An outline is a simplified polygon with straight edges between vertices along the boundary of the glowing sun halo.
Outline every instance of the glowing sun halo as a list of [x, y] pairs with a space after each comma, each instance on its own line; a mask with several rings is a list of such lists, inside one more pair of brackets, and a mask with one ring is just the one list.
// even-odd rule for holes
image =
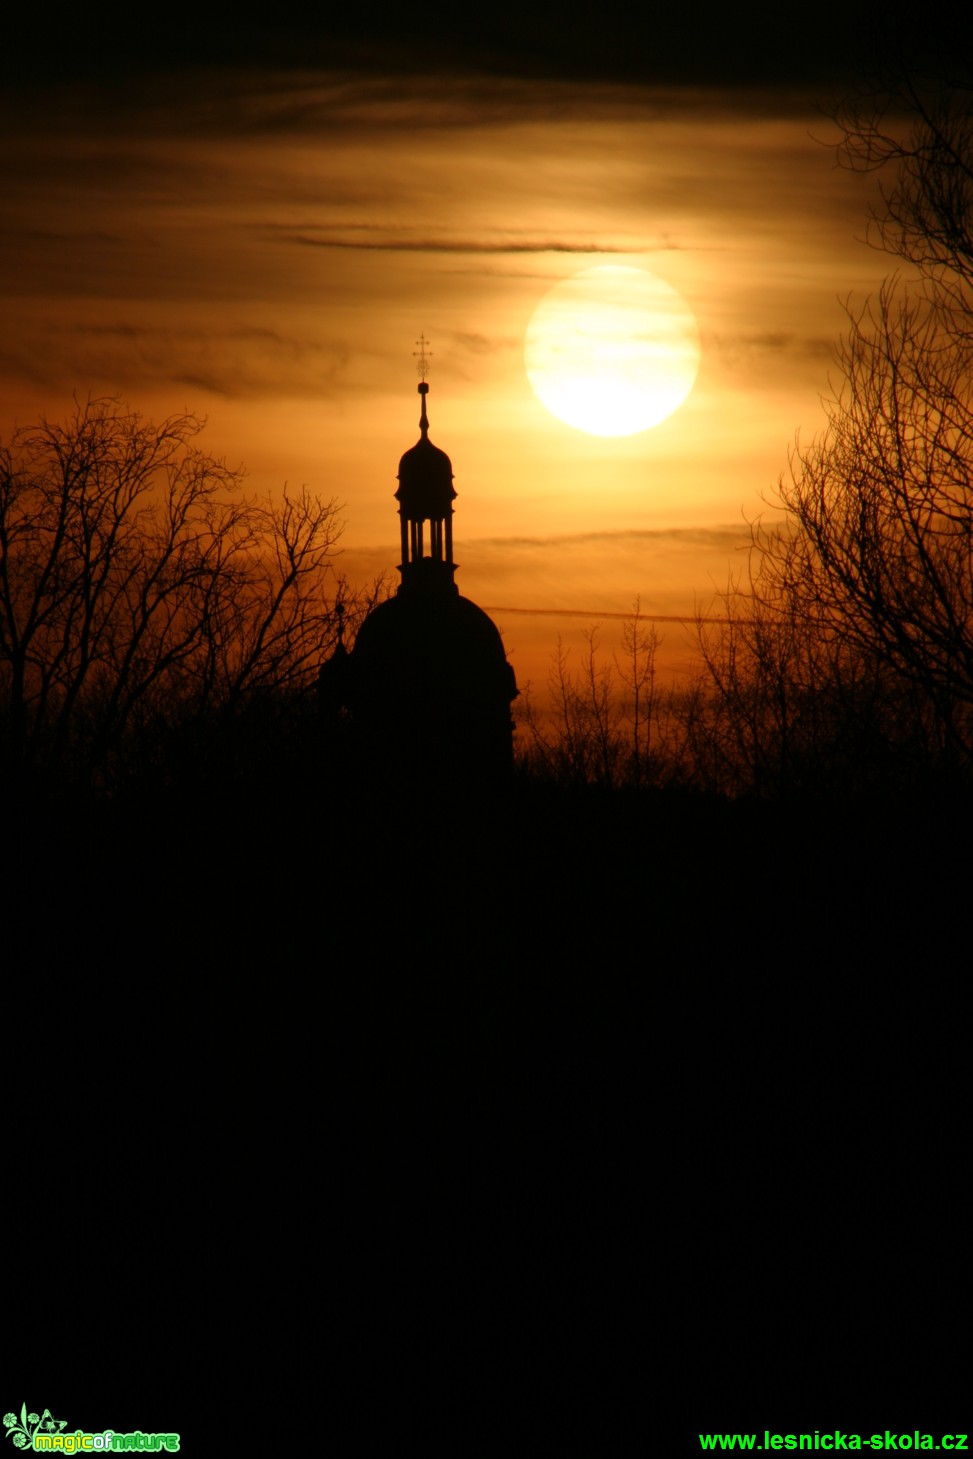
[[601, 266], [586, 270], [556, 285], [543, 299], [532, 316], [525, 339], [525, 365], [534, 393], [552, 414], [572, 427], [600, 436], [625, 436], [654, 427], [679, 407], [691, 391], [699, 367], [700, 349], [695, 319], [682, 297], [668, 284], [646, 271], [629, 267]]

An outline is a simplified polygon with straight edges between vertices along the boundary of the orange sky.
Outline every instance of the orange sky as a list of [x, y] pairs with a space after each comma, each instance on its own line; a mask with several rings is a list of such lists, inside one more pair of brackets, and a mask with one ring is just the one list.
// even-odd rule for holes
[[[72, 391], [119, 394], [147, 416], [188, 408], [209, 418], [204, 444], [212, 452], [246, 465], [254, 491], [301, 483], [344, 504], [343, 568], [364, 577], [397, 562], [397, 518], [393, 501], [398, 456], [418, 437], [413, 344], [423, 330], [432, 347], [430, 437], [452, 456], [458, 498], [454, 528], [460, 590], [494, 611], [520, 682], [544, 678], [551, 648], [602, 616], [641, 608], [661, 615], [692, 615], [745, 559], [746, 521], [771, 491], [799, 429], [806, 440], [822, 425], [831, 353], [842, 330], [842, 298], [862, 299], [888, 271], [888, 259], [860, 243], [868, 205], [866, 185], [835, 166], [831, 127], [810, 98], [508, 80], [389, 80], [322, 75], [183, 78], [176, 97], [161, 79], [147, 81], [136, 95], [63, 87], [6, 105], [0, 198], [4, 338], [0, 344], [0, 434], [32, 419], [69, 412]], [[678, 412], [656, 428], [631, 438], [591, 438], [556, 421], [533, 397], [524, 371], [523, 336], [542, 294], [567, 275], [604, 262], [646, 267], [679, 289], [697, 316], [703, 357], [695, 389]], [[685, 662], [687, 635], [677, 625], [664, 626], [667, 663]], [[603, 617], [609, 647], [618, 621]]]

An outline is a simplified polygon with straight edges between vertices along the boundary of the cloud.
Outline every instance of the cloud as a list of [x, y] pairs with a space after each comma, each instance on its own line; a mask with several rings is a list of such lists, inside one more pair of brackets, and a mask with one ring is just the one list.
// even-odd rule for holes
[[268, 328], [241, 326], [224, 330], [211, 327], [202, 334], [191, 326], [164, 328], [147, 322], [45, 319], [18, 331], [19, 347], [7, 341], [0, 355], [0, 377], [28, 379], [62, 391], [78, 387], [130, 391], [168, 385], [192, 388], [224, 398], [304, 396], [326, 399], [334, 394], [337, 378], [348, 363], [348, 351], [340, 342], [298, 337]]
[[533, 240], [494, 240], [450, 239], [423, 237], [414, 239], [390, 237], [379, 239], [355, 238], [350, 236], [316, 237], [296, 235], [289, 241], [298, 245], [324, 249], [390, 252], [465, 254], [503, 254], [514, 255], [524, 253], [606, 254], [629, 253], [629, 249], [602, 243], [574, 243], [549, 239]]
[[603, 547], [614, 545], [628, 548], [637, 544], [661, 546], [681, 546], [694, 549], [733, 550], [750, 542], [750, 532], [746, 524], [710, 527], [690, 527], [651, 529], [632, 529], [551, 535], [535, 537], [517, 536], [473, 539], [466, 549], [502, 550], [531, 549], [582, 548], [596, 544]]
[[[459, 131], [501, 132], [519, 125], [612, 122], [626, 119], [726, 112], [740, 106], [740, 95], [728, 89], [654, 86], [595, 80], [582, 84], [554, 78], [486, 77], [459, 70], [452, 76], [382, 72], [380, 50], [374, 50], [368, 68], [309, 65], [299, 69], [196, 67], [191, 71], [144, 76], [137, 87], [62, 80], [19, 90], [12, 85], [0, 99], [0, 113], [19, 125], [4, 127], [5, 135], [66, 138], [100, 135], [122, 141], [120, 152], [132, 154], [131, 144], [155, 138], [269, 140], [285, 137], [373, 141], [377, 135], [406, 135], [415, 154], [435, 135]], [[746, 106], [760, 110], [807, 109], [807, 100], [793, 89], [767, 88], [747, 96]]]
[[795, 331], [759, 330], [728, 335], [713, 331], [705, 332], [702, 338], [702, 346], [705, 353], [711, 353], [730, 372], [745, 372], [763, 369], [778, 370], [782, 363], [792, 362], [798, 365], [809, 360], [833, 360], [835, 352], [835, 336], [809, 335]]

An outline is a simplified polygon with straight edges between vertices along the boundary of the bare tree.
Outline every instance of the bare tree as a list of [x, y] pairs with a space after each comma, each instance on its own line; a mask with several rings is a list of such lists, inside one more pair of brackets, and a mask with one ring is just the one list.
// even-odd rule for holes
[[827, 405], [827, 429], [808, 449], [797, 447], [778, 494], [788, 518], [785, 528], [756, 534], [761, 560], [755, 591], [766, 603], [785, 602], [824, 638], [839, 638], [861, 659], [871, 656], [929, 699], [953, 747], [966, 757], [973, 751], [973, 202], [973, 87], [941, 85], [934, 95], [916, 83], [901, 83], [885, 107], [845, 111], [843, 157], [849, 166], [891, 171], [874, 239], [913, 268], [910, 277], [891, 279], [872, 302], [850, 316], [850, 330], [839, 355], [841, 381]]
[[66, 425], [43, 422], [17, 433], [0, 451], [0, 722], [5, 762], [15, 775], [42, 772], [81, 781], [106, 777], [131, 738], [156, 726], [231, 708], [259, 689], [287, 690], [309, 684], [334, 638], [335, 546], [340, 530], [335, 503], [318, 501], [305, 489], [276, 501], [247, 500], [240, 492], [242, 474], [198, 450], [194, 443], [203, 423], [191, 415], [174, 416], [155, 426], [110, 398], [81, 403]]
[[[729, 796], [750, 795], [775, 799], [824, 793], [846, 797], [889, 786], [894, 776], [901, 788], [918, 766], [938, 757], [940, 747], [930, 741], [930, 719], [926, 697], [895, 674], [873, 653], [863, 651], [787, 590], [773, 595], [765, 575], [740, 587], [731, 586], [719, 599], [719, 612], [698, 619], [699, 666], [691, 685], [674, 697], [674, 712], [682, 723], [687, 779], [701, 788]], [[759, 571], [763, 563], [755, 554], [752, 566]]]
[[600, 784], [610, 788], [614, 784], [621, 747], [618, 734], [622, 714], [615, 695], [611, 666], [598, 663], [598, 629], [593, 627], [585, 632], [586, 653], [577, 676], [569, 668], [569, 654], [559, 637], [548, 680], [549, 712], [544, 716], [532, 696], [530, 685], [525, 688], [518, 717], [529, 733], [534, 761], [545, 775], [565, 785]]
[[931, 287], [927, 296], [938, 306], [956, 314], [959, 327], [968, 327], [973, 283], [973, 77], [959, 74], [965, 58], [953, 57], [948, 80], [941, 71], [929, 75], [901, 73], [884, 80], [877, 92], [849, 100], [835, 116], [842, 135], [837, 158], [846, 167], [857, 172], [885, 174], [879, 189], [883, 205], [870, 216], [869, 242], [913, 266]]
[[602, 659], [598, 627], [589, 628], [584, 635], [585, 648], [578, 670], [571, 669], [569, 653], [559, 639], [548, 680], [548, 709], [541, 709], [527, 684], [516, 712], [529, 740], [521, 759], [543, 777], [565, 785], [597, 785], [608, 790], [620, 787], [645, 788], [673, 774], [679, 757], [679, 746], [673, 741], [677, 718], [672, 712], [672, 693], [660, 694], [656, 683], [656, 657], [660, 637], [654, 627], [646, 624], [637, 599], [632, 616], [623, 624], [621, 652]]
[[613, 656], [624, 690], [622, 716], [630, 728], [630, 747], [627, 782], [640, 789], [651, 777], [650, 768], [654, 748], [654, 732], [657, 728], [658, 700], [656, 684], [656, 658], [661, 640], [655, 625], [646, 625], [641, 611], [640, 598], [635, 599], [632, 616], [624, 621], [622, 633], [622, 657]]

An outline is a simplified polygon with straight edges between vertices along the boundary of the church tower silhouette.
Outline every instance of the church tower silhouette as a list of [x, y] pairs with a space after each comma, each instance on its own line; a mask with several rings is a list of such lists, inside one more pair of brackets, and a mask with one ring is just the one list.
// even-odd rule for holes
[[454, 580], [452, 523], [455, 494], [450, 457], [429, 440], [425, 338], [420, 343], [420, 439], [400, 458], [396, 496], [399, 506], [401, 548], [400, 583], [396, 595], [375, 607], [362, 624], [350, 654], [340, 648], [321, 673], [324, 704], [340, 701], [349, 711], [354, 742], [362, 772], [423, 795], [437, 783], [445, 794], [449, 787], [491, 786], [509, 778], [512, 770], [512, 724], [509, 707], [519, 692], [497, 627], [483, 610], [460, 594]]

